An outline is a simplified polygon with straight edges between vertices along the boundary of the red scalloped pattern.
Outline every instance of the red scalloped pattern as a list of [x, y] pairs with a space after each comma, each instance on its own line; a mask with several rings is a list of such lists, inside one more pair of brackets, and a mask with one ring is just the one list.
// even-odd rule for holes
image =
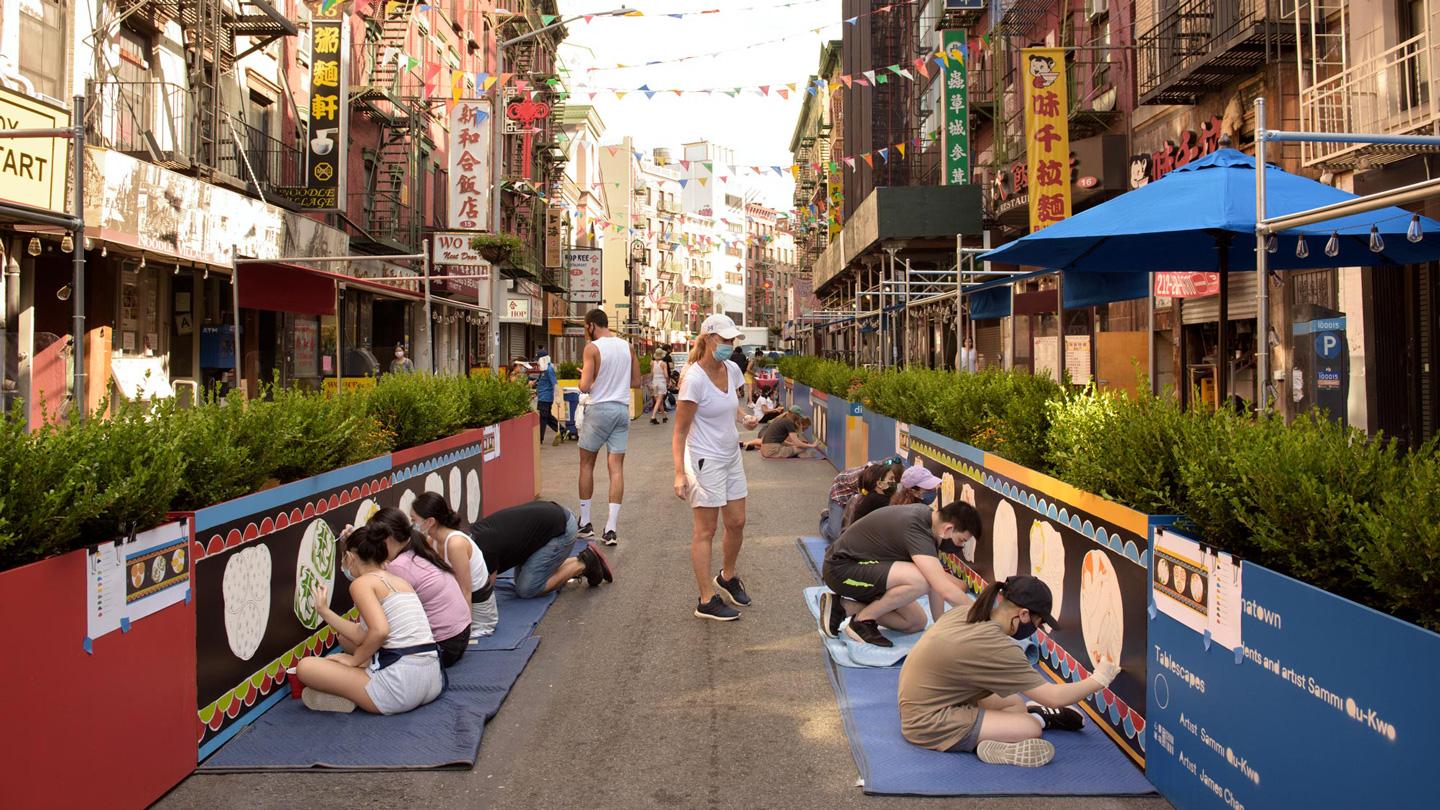
[[288, 514], [282, 511], [272, 516], [263, 517], [258, 524], [252, 522], [247, 524], [243, 530], [231, 529], [223, 539], [219, 533], [213, 534], [208, 541], [203, 543], [198, 539], [192, 542], [192, 562], [217, 554], [229, 548], [249, 543], [303, 521], [307, 521], [334, 509], [388, 489], [390, 485], [389, 476], [382, 476], [371, 481], [329, 498], [306, 503], [303, 508], [294, 508]]

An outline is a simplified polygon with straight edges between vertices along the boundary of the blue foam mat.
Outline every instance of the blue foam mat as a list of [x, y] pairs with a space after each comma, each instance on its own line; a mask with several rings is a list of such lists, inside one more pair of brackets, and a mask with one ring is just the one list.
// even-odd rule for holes
[[456, 665], [447, 670], [449, 686], [436, 701], [404, 714], [378, 717], [358, 710], [347, 714], [309, 711], [300, 700], [286, 698], [245, 728], [196, 769], [202, 772], [259, 772], [327, 770], [355, 771], [428, 769], [472, 766], [478, 752], [486, 720], [495, 715], [539, 643], [539, 637], [531, 637], [512, 650], [468, 651]]
[[823, 561], [828, 545], [823, 538], [810, 536], [796, 538], [797, 546], [805, 559], [817, 582], [821, 582]]
[[514, 650], [529, 638], [544, 615], [556, 598], [556, 591], [529, 599], [521, 599], [516, 596], [512, 577], [497, 578], [495, 588], [499, 620], [494, 634], [471, 640], [469, 652], [492, 650]]
[[[887, 667], [896, 665], [907, 656], [924, 632], [904, 633], [881, 627], [881, 633], [892, 641], [893, 647], [883, 647], [855, 642], [842, 632], [838, 638], [831, 638], [820, 634], [818, 623], [821, 595], [829, 590], [821, 585], [804, 589], [803, 595], [811, 615], [817, 620], [816, 633], [837, 665], [845, 667]], [[929, 608], [926, 600], [917, 600], [927, 614], [927, 624], [934, 621], [929, 616]]]
[[1156, 791], [1140, 770], [1090, 721], [1082, 732], [1053, 732], [1044, 736], [1056, 746], [1055, 760], [1039, 769], [985, 764], [972, 754], [936, 752], [913, 745], [901, 736], [897, 697], [900, 668], [839, 668], [828, 655], [823, 657], [841, 709], [845, 728], [866, 794], [944, 796], [1003, 795], [1145, 795]]

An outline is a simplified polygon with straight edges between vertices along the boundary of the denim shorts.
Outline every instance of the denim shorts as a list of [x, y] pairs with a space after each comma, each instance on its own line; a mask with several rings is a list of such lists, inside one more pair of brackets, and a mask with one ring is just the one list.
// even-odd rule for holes
[[628, 432], [630, 423], [628, 403], [604, 402], [587, 406], [584, 415], [584, 420], [580, 432], [579, 445], [582, 450], [593, 453], [598, 452], [603, 444], [611, 454], [624, 454], [627, 448]]
[[567, 509], [567, 519], [565, 532], [551, 540], [535, 552], [516, 569], [514, 584], [517, 598], [525, 599], [532, 598], [540, 595], [544, 590], [546, 583], [565, 560], [569, 558], [578, 534], [578, 524], [576, 516]]

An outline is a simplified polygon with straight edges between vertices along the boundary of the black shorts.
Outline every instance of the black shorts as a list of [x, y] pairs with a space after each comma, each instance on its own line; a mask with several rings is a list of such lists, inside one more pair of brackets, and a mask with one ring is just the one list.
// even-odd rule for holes
[[881, 597], [885, 592], [891, 561], [826, 561], [823, 568], [823, 579], [826, 585], [839, 596], [862, 603], [870, 603]]
[[470, 628], [468, 625], [462, 632], [450, 638], [438, 641], [439, 655], [442, 668], [448, 668], [459, 661], [468, 648], [470, 637]]

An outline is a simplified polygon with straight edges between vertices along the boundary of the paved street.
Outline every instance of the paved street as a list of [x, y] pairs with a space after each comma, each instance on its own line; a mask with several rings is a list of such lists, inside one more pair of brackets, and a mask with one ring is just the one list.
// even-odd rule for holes
[[[693, 619], [694, 587], [688, 564], [689, 513], [671, 492], [670, 425], [654, 427], [642, 420], [632, 424], [627, 501], [621, 520], [621, 545], [611, 552], [617, 583], [594, 591], [571, 585], [540, 624], [540, 648], [497, 717], [489, 724], [474, 771], [382, 773], [192, 776], [159, 804], [166, 808], [213, 808], [238, 804], [313, 808], [346, 806], [395, 807], [411, 805], [524, 808], [570, 807], [801, 808], [929, 806], [940, 800], [863, 797], [811, 621], [799, 595], [810, 576], [793, 543], [798, 534], [812, 532], [833, 472], [825, 462], [771, 462], [747, 453], [750, 493], [749, 532], [740, 570], [756, 602], [736, 624], [716, 624]], [[1164, 800], [989, 799], [944, 801], [946, 806], [997, 808], [1164, 808]], [[544, 495], [575, 507], [575, 445], [542, 448]], [[597, 481], [596, 513], [603, 518], [605, 483]]]

